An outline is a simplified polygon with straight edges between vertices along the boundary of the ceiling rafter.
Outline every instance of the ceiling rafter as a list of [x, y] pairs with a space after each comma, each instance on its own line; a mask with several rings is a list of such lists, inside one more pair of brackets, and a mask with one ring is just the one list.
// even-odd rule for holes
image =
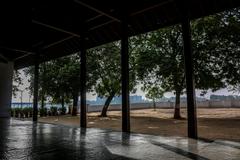
[[76, 37], [80, 37], [80, 35], [70, 31], [68, 31], [64, 29], [57, 27], [47, 24], [40, 22], [36, 20], [32, 20], [32, 24], [33, 23], [44, 26], [45, 27], [58, 31], [69, 34]]
[[88, 31], [96, 30], [97, 29], [107, 25], [111, 23], [115, 22], [115, 20], [112, 20], [108, 21], [104, 23], [97, 25], [88, 29]]
[[175, 0], [167, 0], [169, 1], [164, 1], [155, 5], [149, 6], [151, 7], [145, 8], [143, 9], [130, 14], [130, 16], [134, 16], [142, 13], [156, 8], [159, 7], [160, 7], [164, 5], [174, 1]]
[[[122, 4], [123, 0], [116, 0], [109, 4], [109, 1], [85, 0], [81, 0], [59, 1], [47, 3], [40, 0], [34, 7], [32, 19], [44, 24], [34, 24], [33, 31], [29, 32], [33, 35], [31, 41], [27, 38], [23, 39], [24, 32], [20, 30], [21, 34], [18, 35], [11, 32], [7, 37], [11, 37], [12, 41], [6, 41], [3, 36], [1, 40], [1, 45], [24, 50], [35, 51], [42, 51], [44, 55], [43, 60], [41, 57], [40, 61], [49, 60], [59, 57], [71, 54], [78, 49], [80, 43], [78, 42], [82, 35], [81, 33], [85, 33], [88, 37], [87, 47], [88, 49], [110, 42], [118, 40], [121, 38], [120, 25], [121, 15], [118, 4]], [[142, 0], [134, 2], [138, 2], [135, 6], [131, 5], [127, 6], [128, 10], [124, 9], [123, 11], [128, 11], [129, 36], [133, 36], [139, 34], [153, 31], [162, 27], [166, 27], [170, 25], [179, 24], [181, 15], [179, 1], [177, 0], [158, 0], [154, 1]], [[190, 8], [191, 19], [198, 18], [240, 6], [240, 1], [232, 0], [197, 0], [189, 2]], [[11, 57], [11, 60], [21, 57], [15, 61], [15, 67], [20, 68], [28, 66], [33, 64], [34, 55], [28, 53], [24, 53], [2, 50], [3, 55]]]
[[30, 53], [27, 53], [21, 56], [14, 59], [13, 61], [17, 61], [18, 60], [26, 57], [30, 55], [34, 55], [36, 54], [32, 52], [28, 52]]
[[65, 38], [52, 43], [47, 45], [42, 48], [45, 49], [46, 49], [59, 44], [64, 42], [65, 41], [66, 41], [75, 37], [76, 36], [69, 36]]
[[98, 15], [88, 19], [87, 21], [86, 19], [86, 23], [88, 23], [97, 19], [103, 16], [102, 14], [98, 14]]
[[74, 0], [75, 3], [76, 1], [76, 3], [81, 5], [96, 12], [105, 16], [109, 18], [118, 22], [120, 22], [122, 21], [118, 18], [114, 16], [113, 16], [109, 13], [107, 13], [94, 7], [79, 0]]
[[4, 55], [0, 53], [0, 62], [7, 63], [8, 62], [8, 58], [4, 56]]
[[22, 50], [10, 48], [4, 47], [0, 47], [0, 49], [5, 49], [3, 50], [17, 53], [24, 53], [22, 55], [17, 57], [18, 58], [11, 59], [13, 58], [8, 58], [2, 54], [0, 54], [0, 59], [5, 61], [6, 62], [11, 61], [15, 61], [22, 58], [27, 57], [25, 56], [36, 54], [34, 52]]

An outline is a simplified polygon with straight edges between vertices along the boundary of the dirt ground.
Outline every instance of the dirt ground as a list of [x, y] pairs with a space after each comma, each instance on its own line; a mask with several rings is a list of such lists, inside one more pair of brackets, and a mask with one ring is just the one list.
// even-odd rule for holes
[[[131, 111], [131, 130], [132, 132], [148, 134], [166, 136], [187, 136], [187, 130], [186, 109], [182, 109], [181, 112], [183, 119], [179, 120], [173, 119], [173, 109], [158, 109], [155, 111], [152, 109], [143, 109], [141, 110], [135, 110]], [[199, 137], [213, 140], [216, 139], [220, 139], [236, 141], [240, 142], [240, 108], [209, 109], [202, 108], [197, 110], [198, 120], [198, 131]], [[99, 113], [98, 112], [92, 113], [88, 113], [88, 127], [93, 128], [103, 128], [121, 131], [121, 111], [110, 111], [107, 118], [98, 117]], [[40, 122], [44, 122], [51, 123], [68, 125], [73, 126], [80, 126], [80, 121], [79, 116], [73, 117], [69, 115], [53, 117], [44, 117], [39, 119]]]

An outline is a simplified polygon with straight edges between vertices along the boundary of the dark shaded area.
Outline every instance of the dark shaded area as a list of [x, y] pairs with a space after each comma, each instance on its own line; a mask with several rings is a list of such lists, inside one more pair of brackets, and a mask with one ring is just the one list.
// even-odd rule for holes
[[[2, 20], [3, 28], [0, 32], [1, 37], [0, 42], [0, 50], [3, 57], [10, 61], [15, 61], [15, 67], [20, 68], [33, 65], [34, 54], [41, 52], [40, 62], [75, 53], [80, 50], [82, 33], [87, 35], [84, 47], [87, 49], [112, 41], [119, 40], [121, 36], [121, 21], [123, 8], [128, 17], [128, 27], [130, 36], [155, 30], [166, 26], [181, 23], [181, 10], [183, 1], [171, 0], [145, 0], [139, 1], [135, 0], [130, 2], [119, 0], [113, 2], [104, 0], [100, 1], [92, 0], [64, 0], [60, 1], [56, 0], [35, 0], [32, 4], [31, 8], [21, 2], [12, 4], [3, 8], [10, 7], [9, 11], [2, 11], [3, 18]], [[236, 0], [185, 0], [189, 4], [190, 12], [190, 20], [219, 12], [236, 7], [240, 6], [240, 2]], [[8, 14], [12, 11], [15, 14]], [[14, 8], [11, 6], [17, 6]]]
[[44, 160], [48, 159], [55, 160], [64, 159], [79, 159], [83, 160], [100, 159], [109, 160], [113, 159], [120, 160], [131, 160], [131, 158], [124, 157], [112, 154], [108, 150], [104, 145], [103, 140], [102, 133], [107, 137], [110, 132], [104, 130], [96, 129], [84, 129], [74, 128], [56, 125], [45, 124], [39, 123], [35, 123], [28, 121], [24, 121], [5, 119], [0, 119], [0, 160], [25, 159]]
[[115, 132], [110, 130], [91, 128], [78, 128], [61, 125], [55, 125], [43, 123], [37, 123], [29, 121], [10, 119], [0, 119], [0, 160], [13, 160], [17, 159], [23, 160], [27, 159], [40, 160], [44, 160], [49, 159], [53, 160], [62, 159], [69, 160], [67, 159], [96, 160], [123, 160], [146, 159], [173, 159], [180, 159], [184, 157], [195, 160], [204, 160], [211, 159], [212, 153], [209, 151], [213, 149], [220, 150], [218, 149], [227, 151], [223, 153], [218, 153], [222, 156], [229, 156], [230, 159], [238, 156], [239, 143], [236, 143], [228, 141], [216, 141], [216, 143], [211, 141], [198, 141], [191, 139], [176, 137], [165, 137], [131, 133]]
[[209, 159], [202, 156], [200, 156], [196, 154], [189, 152], [185, 151], [182, 149], [175, 147], [165, 144], [157, 142], [152, 142], [153, 144], [164, 148], [168, 150], [172, 151], [186, 157], [191, 159], [194, 160], [209, 160]]

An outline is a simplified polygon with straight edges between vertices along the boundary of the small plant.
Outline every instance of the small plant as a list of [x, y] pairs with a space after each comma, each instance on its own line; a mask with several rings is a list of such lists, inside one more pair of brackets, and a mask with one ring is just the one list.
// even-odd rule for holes
[[50, 110], [48, 110], [47, 113], [48, 116], [52, 116], [52, 114]]
[[17, 119], [19, 116], [20, 112], [20, 108], [15, 108], [14, 111], [15, 113], [14, 115]]
[[30, 119], [33, 115], [33, 108], [29, 107], [28, 106], [29, 115]]
[[24, 109], [22, 108], [20, 108], [19, 112], [20, 110], [20, 118], [24, 118]]
[[40, 111], [40, 117], [48, 116], [47, 115], [47, 108], [40, 108], [39, 113]]
[[14, 116], [15, 111], [14, 108], [11, 108], [10, 113], [11, 111], [11, 117], [15, 117]]
[[71, 114], [72, 112], [72, 106], [70, 104], [68, 107], [68, 114]]
[[75, 105], [72, 109], [72, 116], [76, 116], [77, 114], [77, 107]]
[[22, 112], [25, 118], [28, 118], [29, 116], [29, 109], [26, 107], [22, 109]]
[[63, 108], [59, 108], [59, 110], [61, 114], [61, 115], [65, 115], [66, 113], [66, 107], [61, 107]]
[[57, 109], [57, 107], [53, 107], [53, 105], [50, 109], [52, 116], [56, 116], [57, 114], [58, 107]]

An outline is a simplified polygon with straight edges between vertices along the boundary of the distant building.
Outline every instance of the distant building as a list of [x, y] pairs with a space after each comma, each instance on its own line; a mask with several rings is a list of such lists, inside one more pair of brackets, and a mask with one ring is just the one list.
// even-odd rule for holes
[[130, 96], [130, 102], [133, 103], [139, 103], [144, 102], [143, 98], [141, 97], [143, 96], [133, 95], [135, 96]]
[[[88, 99], [87, 103], [91, 105], [103, 105], [105, 102], [107, 98], [96, 97], [96, 98], [95, 102], [94, 100], [90, 101]], [[138, 103], [145, 102], [142, 96], [136, 95], [132, 96], [130, 96], [130, 103]], [[122, 96], [116, 96], [112, 99], [111, 104], [121, 104], [122, 102]]]
[[11, 105], [12, 108], [17, 108], [24, 107], [22, 108], [27, 107], [32, 107], [32, 103], [26, 102], [20, 103], [22, 102], [12, 102]]
[[240, 96], [234, 95], [226, 95], [228, 96], [224, 95], [210, 95], [210, 100], [231, 100], [240, 99]]

